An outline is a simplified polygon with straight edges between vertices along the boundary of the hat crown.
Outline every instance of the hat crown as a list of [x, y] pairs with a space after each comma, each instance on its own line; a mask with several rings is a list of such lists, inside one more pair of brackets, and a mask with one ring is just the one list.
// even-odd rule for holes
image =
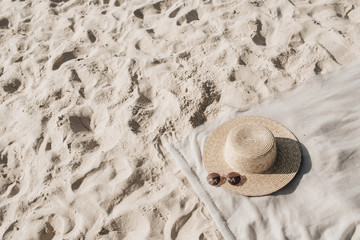
[[224, 149], [224, 157], [230, 167], [239, 172], [260, 173], [265, 171], [272, 166], [276, 158], [276, 144], [274, 136], [270, 130], [260, 124], [252, 123], [238, 125], [230, 131], [227, 137]]

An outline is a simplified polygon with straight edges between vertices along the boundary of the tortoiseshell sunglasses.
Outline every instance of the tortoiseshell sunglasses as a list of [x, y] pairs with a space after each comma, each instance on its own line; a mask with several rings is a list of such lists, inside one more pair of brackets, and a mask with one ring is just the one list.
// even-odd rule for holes
[[210, 173], [207, 177], [207, 181], [210, 185], [218, 187], [225, 183], [225, 181], [234, 186], [238, 186], [242, 185], [246, 181], [246, 177], [245, 176], [241, 176], [238, 172], [231, 172], [225, 177], [224, 177], [217, 173]]

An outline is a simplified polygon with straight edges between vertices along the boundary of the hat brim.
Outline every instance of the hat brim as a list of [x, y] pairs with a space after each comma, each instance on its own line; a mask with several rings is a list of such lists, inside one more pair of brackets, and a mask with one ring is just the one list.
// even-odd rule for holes
[[239, 186], [234, 186], [226, 182], [221, 186], [224, 188], [234, 193], [249, 196], [261, 196], [270, 194], [279, 190], [289, 183], [294, 177], [299, 169], [301, 162], [301, 150], [299, 142], [293, 133], [288, 129], [282, 125], [270, 119], [256, 116], [243, 116], [227, 121], [214, 130], [205, 141], [203, 156], [203, 162], [208, 173], [216, 172], [225, 177], [229, 173], [237, 170], [232, 169], [226, 162], [223, 151], [227, 136], [230, 130], [241, 124], [250, 123], [255, 123], [263, 125], [272, 132], [276, 140], [277, 154], [276, 160], [273, 166], [264, 173], [256, 174], [251, 174], [238, 171], [240, 174], [245, 176], [243, 184]]

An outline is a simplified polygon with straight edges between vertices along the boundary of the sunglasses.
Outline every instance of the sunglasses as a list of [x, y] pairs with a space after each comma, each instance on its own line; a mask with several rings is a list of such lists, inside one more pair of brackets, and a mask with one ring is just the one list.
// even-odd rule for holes
[[234, 186], [238, 186], [242, 185], [246, 181], [246, 177], [245, 176], [241, 176], [239, 173], [235, 172], [230, 172], [226, 177], [219, 175], [221, 174], [215, 173], [210, 173], [207, 177], [207, 181], [210, 185], [215, 186], [220, 186], [225, 183], [225, 181]]

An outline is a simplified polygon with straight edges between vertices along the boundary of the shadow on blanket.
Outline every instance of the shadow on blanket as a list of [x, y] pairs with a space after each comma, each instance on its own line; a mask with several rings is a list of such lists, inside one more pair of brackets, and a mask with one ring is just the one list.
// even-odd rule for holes
[[311, 170], [312, 164], [311, 158], [307, 149], [302, 143], [300, 143], [301, 147], [302, 161], [299, 170], [292, 181], [287, 185], [283, 188], [276, 192], [270, 195], [276, 196], [279, 195], [285, 195], [293, 193], [296, 189], [300, 182], [304, 174], [305, 175], [306, 174]]

